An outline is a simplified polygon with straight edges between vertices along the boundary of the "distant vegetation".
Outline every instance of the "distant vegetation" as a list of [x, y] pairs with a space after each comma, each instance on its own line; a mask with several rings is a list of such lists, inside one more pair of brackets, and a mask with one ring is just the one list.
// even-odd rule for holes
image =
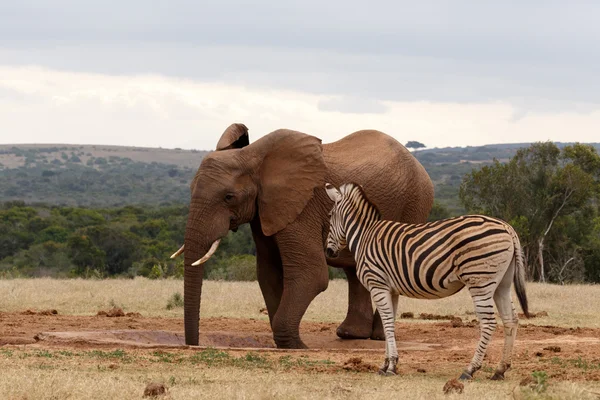
[[176, 150], [148, 149], [139, 148], [134, 150], [129, 148], [92, 146], [66, 147], [6, 147], [0, 147], [0, 198], [5, 201], [22, 200], [31, 203], [40, 203], [75, 206], [109, 207], [129, 205], [165, 205], [184, 204], [189, 201], [189, 184], [205, 152]]
[[[145, 276], [150, 278], [183, 277], [183, 257], [172, 261], [169, 257], [182, 245], [188, 210], [187, 205], [153, 208], [130, 206], [107, 209], [103, 208], [93, 209], [77, 207], [45, 206], [41, 205], [31, 206], [19, 201], [5, 202], [0, 210], [0, 277], [39, 276], [97, 278], [115, 276]], [[231, 233], [221, 244], [216, 254], [205, 266], [206, 278], [236, 280], [255, 280], [254, 261], [250, 269], [248, 257], [253, 260], [255, 250], [249, 227], [245, 225], [236, 233]]]
[[534, 144], [517, 151], [516, 155], [507, 163], [496, 162], [464, 176], [460, 191], [460, 200], [470, 213], [479, 213], [499, 217], [508, 222], [518, 231], [524, 249], [530, 277], [543, 282], [547, 280], [560, 283], [586, 280], [600, 283], [600, 157], [593, 146], [577, 144], [560, 149], [552, 142]]
[[[168, 258], [183, 242], [189, 198], [189, 184], [205, 152], [199, 151], [133, 148], [115, 146], [22, 145], [18, 146], [0, 146], [0, 201], [4, 203], [0, 211], [0, 276], [77, 276], [94, 277], [143, 275], [153, 278], [182, 275], [182, 260], [173, 261]], [[514, 220], [525, 211], [510, 214], [487, 208], [483, 197], [475, 204], [464, 191], [459, 199], [460, 183], [472, 181], [480, 171], [494, 171], [512, 159], [525, 144], [511, 144], [476, 147], [417, 150], [413, 153], [426, 168], [435, 185], [436, 200], [430, 219], [440, 219], [476, 210], [486, 211], [518, 224], [524, 220]], [[556, 281], [590, 280], [600, 282], [600, 271], [588, 271], [588, 267], [600, 259], [600, 253], [595, 253], [595, 243], [600, 243], [600, 224], [598, 220], [598, 197], [590, 196], [586, 203], [585, 213], [562, 213], [542, 250], [549, 256], [548, 279]], [[249, 227], [244, 225], [237, 234], [231, 233], [222, 243], [217, 254], [205, 267], [205, 276], [210, 279], [255, 280], [255, 250]], [[575, 241], [564, 229], [573, 229], [582, 218], [587, 224]], [[529, 244], [538, 240], [523, 230], [524, 241]], [[343, 277], [342, 271], [330, 269], [330, 277]], [[551, 252], [559, 245], [568, 253]], [[564, 164], [564, 157], [560, 155], [556, 159]], [[413, 141], [414, 149], [423, 144]], [[528, 191], [525, 183], [519, 190]], [[558, 148], [564, 148], [568, 144], [558, 144]], [[564, 254], [571, 256], [558, 260]]]

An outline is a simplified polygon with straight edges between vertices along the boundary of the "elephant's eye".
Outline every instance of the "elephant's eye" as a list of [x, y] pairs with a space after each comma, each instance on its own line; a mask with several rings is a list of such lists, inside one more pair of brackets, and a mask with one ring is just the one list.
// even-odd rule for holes
[[234, 196], [235, 195], [229, 194], [228, 193], [225, 197], [225, 201], [229, 202], [229, 201], [233, 200]]

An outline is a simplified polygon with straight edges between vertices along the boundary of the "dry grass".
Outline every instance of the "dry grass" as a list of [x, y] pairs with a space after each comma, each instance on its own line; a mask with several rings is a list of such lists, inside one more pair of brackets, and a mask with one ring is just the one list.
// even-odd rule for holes
[[[142, 277], [131, 280], [80, 280], [26, 279], [0, 280], [0, 304], [3, 311], [18, 311], [26, 309], [41, 309], [56, 308], [61, 314], [92, 315], [99, 310], [106, 309], [116, 304], [128, 312], [139, 312], [146, 316], [182, 317], [183, 313], [181, 308], [166, 309], [166, 305], [175, 292], [183, 293], [183, 282], [179, 280], [149, 280]], [[593, 300], [600, 298], [600, 285], [583, 285], [563, 286], [529, 283], [527, 287], [530, 309], [535, 312], [548, 311], [549, 317], [531, 319], [526, 323], [561, 326], [600, 327], [600, 302]], [[225, 282], [205, 281], [203, 288], [202, 315], [208, 317], [227, 317], [267, 319], [259, 311], [265, 305], [256, 282]], [[327, 290], [316, 298], [307, 311], [305, 320], [318, 321], [341, 321], [345, 317], [347, 302], [347, 284], [343, 281], [332, 281]], [[439, 300], [419, 300], [400, 298], [399, 313], [409, 311], [415, 313], [449, 314], [472, 318], [473, 305], [467, 292], [463, 291], [454, 296]]]
[[[425, 374], [411, 373], [391, 378], [382, 378], [373, 373], [360, 373], [304, 368], [282, 369], [274, 354], [266, 355], [268, 361], [263, 365], [252, 363], [229, 365], [189, 362], [195, 353], [191, 350], [180, 352], [181, 360], [176, 361], [155, 355], [152, 350], [133, 350], [109, 356], [101, 352], [35, 348], [27, 347], [0, 348], [0, 399], [140, 399], [147, 383], [154, 381], [164, 383], [168, 390], [167, 399], [201, 398], [288, 399], [320, 398], [327, 399], [355, 398], [452, 399], [511, 399], [515, 390], [515, 399], [597, 399], [600, 386], [597, 382], [565, 382], [549, 380], [547, 392], [539, 393], [518, 387], [521, 376], [511, 373], [505, 382], [489, 382], [483, 375], [474, 382], [466, 384], [464, 394], [443, 395], [442, 389], [449, 376], [432, 373]], [[146, 316], [182, 317], [182, 308], [165, 309], [174, 292], [182, 292], [183, 282], [179, 280], [150, 280], [140, 278], [132, 280], [71, 280], [29, 279], [0, 280], [0, 311], [55, 308], [62, 314], [90, 315], [116, 304], [128, 311], [139, 312]], [[555, 325], [600, 327], [600, 302], [595, 301], [600, 295], [600, 286], [560, 286], [529, 284], [528, 289], [532, 311], [548, 311], [549, 317], [531, 320], [531, 323]], [[267, 319], [259, 311], [264, 305], [257, 283], [207, 282], [204, 286], [203, 316], [217, 316]], [[316, 321], [341, 321], [345, 315], [347, 302], [346, 282], [335, 281], [310, 306], [305, 319]], [[471, 300], [466, 292], [450, 298], [436, 301], [401, 299], [399, 312], [466, 315], [472, 310]]]
[[[337, 373], [322, 373], [290, 370], [285, 372], [275, 369], [194, 365], [184, 362], [177, 363], [158, 361], [148, 353], [139, 353], [132, 358], [119, 359], [100, 357], [91, 353], [80, 353], [12, 350], [0, 355], [0, 393], [3, 399], [62, 399], [67, 398], [84, 399], [140, 399], [147, 383], [156, 382], [165, 384], [170, 399], [204, 398], [267, 399], [273, 398], [292, 399], [398, 398], [409, 399], [509, 399], [518, 383], [516, 378], [501, 382], [492, 382], [484, 379], [465, 384], [464, 394], [445, 395], [442, 391], [446, 378], [433, 376], [406, 375], [389, 378], [382, 378], [375, 374]], [[534, 398], [595, 399], [593, 392], [598, 390], [598, 384], [559, 382], [552, 385], [541, 395], [528, 389], [516, 388], [517, 398], [529, 399]]]

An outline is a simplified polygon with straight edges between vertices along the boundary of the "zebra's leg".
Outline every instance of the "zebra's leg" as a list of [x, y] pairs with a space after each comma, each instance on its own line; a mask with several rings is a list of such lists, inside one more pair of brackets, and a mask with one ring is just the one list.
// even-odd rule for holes
[[480, 339], [474, 355], [471, 362], [462, 374], [459, 379], [464, 380], [472, 379], [474, 373], [480, 369], [490, 340], [496, 327], [496, 321], [494, 313], [494, 307], [493, 294], [496, 288], [496, 283], [485, 287], [485, 291], [481, 290], [481, 286], [469, 288], [475, 307], [475, 311], [480, 323]]
[[386, 357], [384, 362], [378, 373], [384, 375], [397, 375], [396, 371], [398, 359], [398, 353], [395, 338], [395, 328], [394, 324], [395, 320], [395, 316], [394, 311], [398, 296], [393, 295], [388, 288], [372, 288], [370, 291], [372, 300], [374, 302], [382, 320], [386, 342]]
[[491, 378], [493, 380], [503, 380], [505, 372], [510, 368], [513, 348], [517, 332], [518, 322], [518, 317], [513, 304], [511, 296], [511, 289], [514, 272], [514, 262], [511, 265], [503, 278], [494, 295], [494, 300], [503, 323], [505, 339], [502, 359], [494, 374]]

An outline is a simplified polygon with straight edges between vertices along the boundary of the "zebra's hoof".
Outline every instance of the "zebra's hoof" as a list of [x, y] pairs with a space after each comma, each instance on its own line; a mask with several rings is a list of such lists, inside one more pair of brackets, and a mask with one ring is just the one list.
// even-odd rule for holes
[[498, 381], [499, 380], [505, 380], [504, 373], [497, 371], [496, 371], [492, 377], [491, 376], [490, 380]]
[[385, 372], [385, 376], [396, 376], [397, 374], [396, 372], [389, 370]]
[[459, 380], [463, 381], [467, 380], [471, 380], [473, 379], [472, 375], [467, 373], [468, 372], [463, 372], [459, 378]]
[[386, 372], [388, 372], [382, 369], [379, 369], [378, 371], [378, 375], [382, 376], [386, 376]]

